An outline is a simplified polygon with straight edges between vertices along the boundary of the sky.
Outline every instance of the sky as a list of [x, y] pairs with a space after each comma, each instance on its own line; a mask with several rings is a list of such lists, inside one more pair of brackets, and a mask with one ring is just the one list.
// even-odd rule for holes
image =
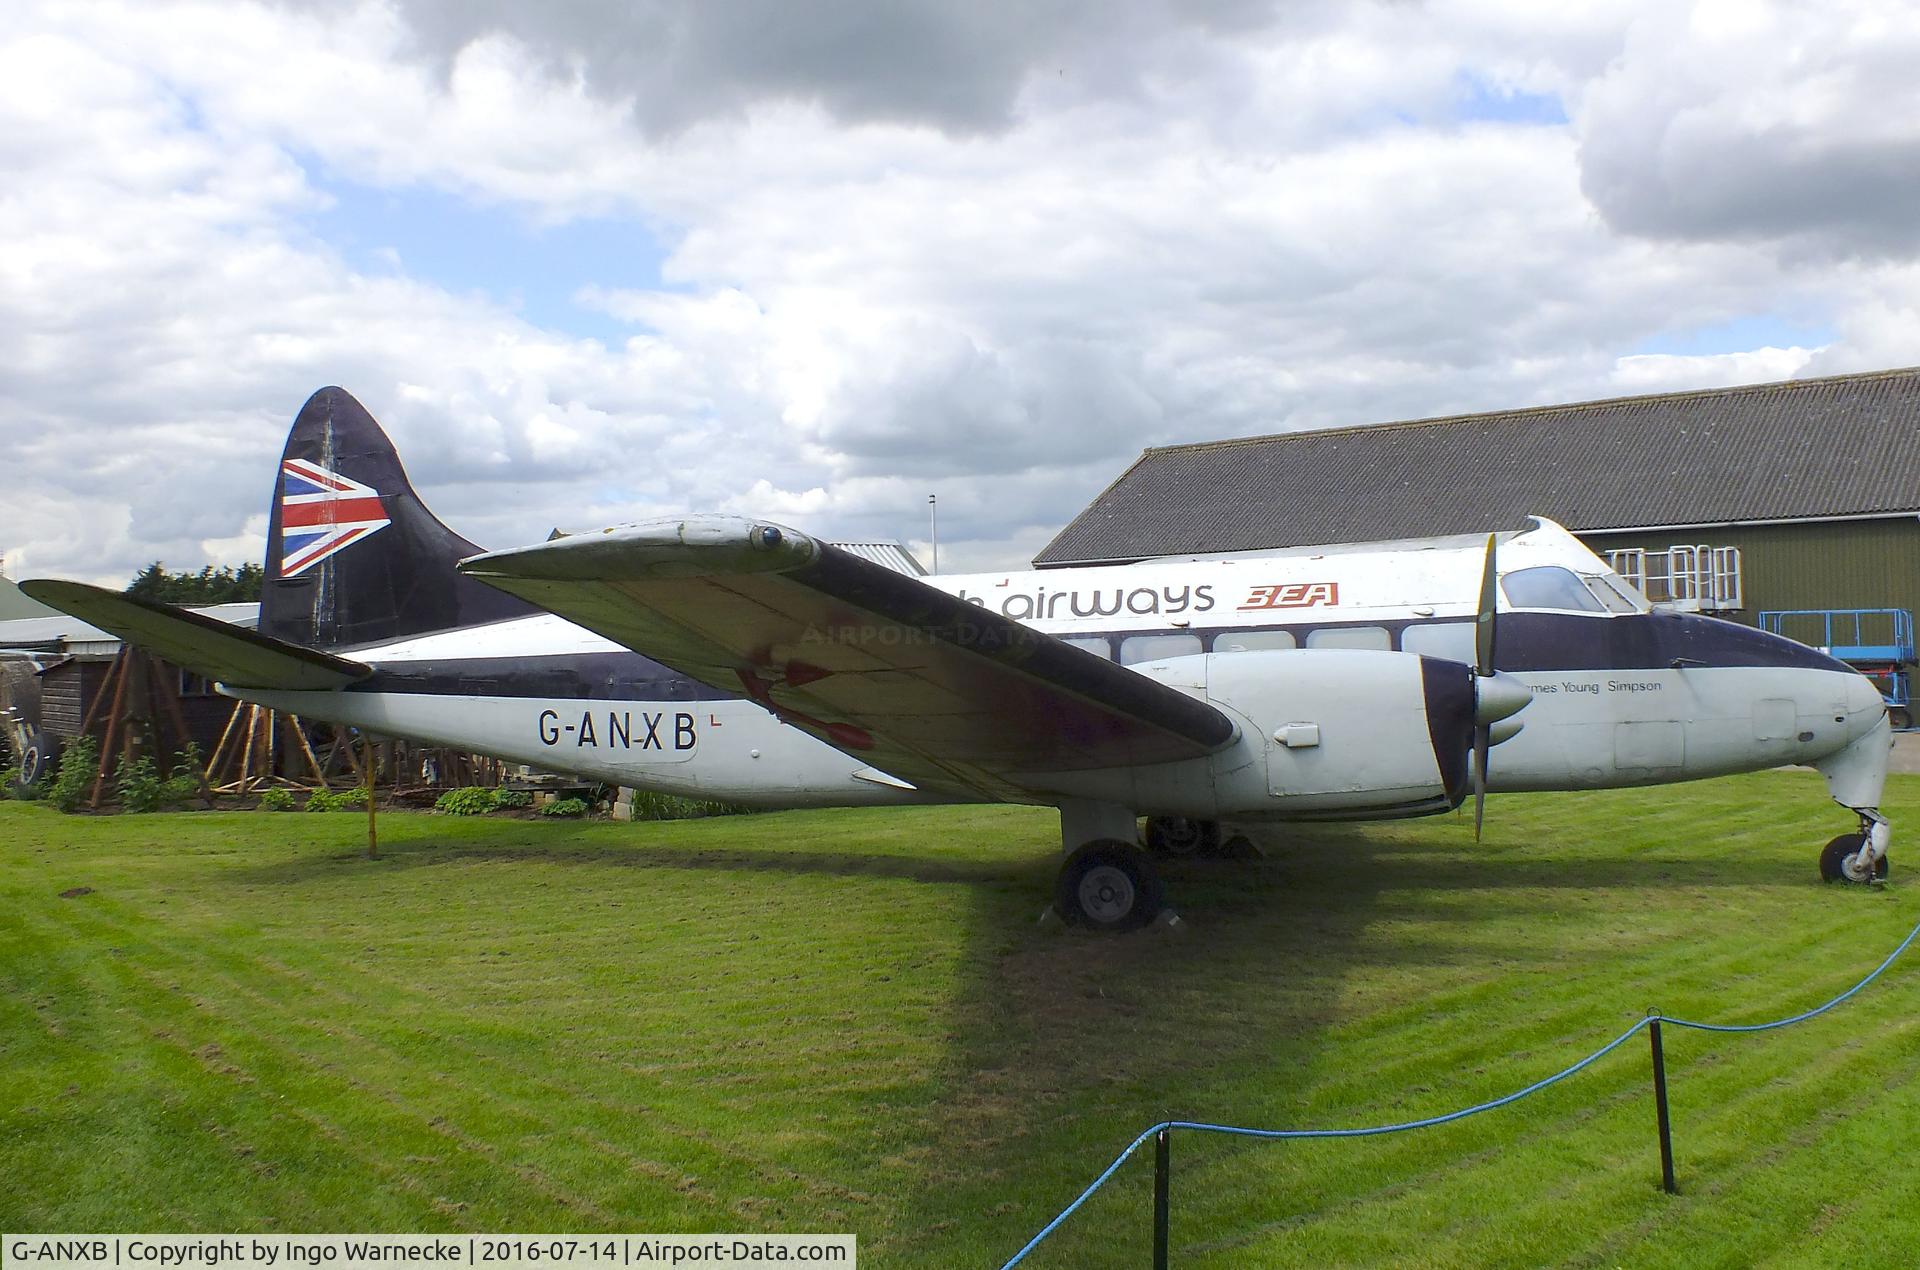
[[1147, 446], [1912, 365], [1920, 350], [1920, 4], [1896, 3], [1132, 0], [898, 0], [882, 5], [841, 0], [283, 0], [213, 4], [148, 0], [9, 0], [0, 38], [0, 544], [8, 577], [69, 576], [118, 586], [154, 558], [180, 570], [260, 559], [277, 455], [302, 400], [328, 383], [346, 387], [389, 429], [423, 498], [459, 533], [490, 548], [682, 510], [753, 514], [829, 538], [900, 538], [928, 557], [927, 495], [938, 495], [943, 570], [1018, 568]]

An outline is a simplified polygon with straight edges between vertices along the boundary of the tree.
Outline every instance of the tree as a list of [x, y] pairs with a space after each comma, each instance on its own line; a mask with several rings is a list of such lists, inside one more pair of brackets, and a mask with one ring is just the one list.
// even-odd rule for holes
[[126, 588], [126, 594], [142, 599], [182, 605], [201, 606], [225, 603], [258, 601], [261, 597], [264, 578], [262, 565], [248, 563], [235, 570], [229, 565], [216, 570], [210, 565], [203, 566], [196, 572], [169, 573], [161, 561], [156, 560], [140, 571]]

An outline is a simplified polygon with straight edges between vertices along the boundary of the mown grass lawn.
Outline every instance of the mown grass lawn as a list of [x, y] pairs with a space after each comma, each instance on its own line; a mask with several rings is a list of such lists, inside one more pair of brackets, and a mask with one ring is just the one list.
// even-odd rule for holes
[[[1586, 1054], [1646, 1011], [1747, 1022], [1814, 1005], [1858, 979], [1920, 919], [1899, 846], [1920, 831], [1920, 777], [1893, 780], [1894, 885], [1875, 891], [1821, 886], [1816, 847], [1849, 824], [1812, 773], [1782, 772], [1643, 792], [1494, 798], [1485, 845], [1462, 818], [1277, 834], [1262, 862], [1193, 862], [1168, 871], [1187, 929], [1105, 940], [1036, 926], [1055, 864], [1052, 816], [1016, 807], [808, 813], [632, 825], [383, 816], [383, 860], [365, 860], [358, 816], [249, 813], [66, 818], [40, 805], [0, 804], [0, 1230], [852, 1230], [870, 1266], [998, 1266], [1148, 1123], [1169, 1116], [1272, 1126], [1357, 1125], [1434, 1114], [1511, 1090]], [[1362, 1141], [1268, 1144], [1190, 1136], [1175, 1140], [1173, 1259], [1176, 1265], [1910, 1265], [1919, 1259], [1920, 951], [1834, 1015], [1763, 1037], [1668, 1033], [1681, 1196], [1659, 1193], [1646, 1046], [1639, 1038], [1580, 1077], [1509, 1108], [1436, 1130]], [[1038, 1267], [1146, 1264], [1151, 1162], [1144, 1152], [1028, 1262]]]

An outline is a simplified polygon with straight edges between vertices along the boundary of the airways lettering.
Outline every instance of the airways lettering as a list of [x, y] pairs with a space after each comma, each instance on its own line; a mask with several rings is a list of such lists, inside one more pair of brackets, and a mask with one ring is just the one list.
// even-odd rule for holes
[[962, 587], [956, 598], [978, 606], [995, 608], [1002, 614], [1020, 621], [1113, 616], [1124, 613], [1143, 616], [1209, 612], [1216, 606], [1211, 583], [1194, 586], [1118, 587], [1082, 591], [1078, 589], [1049, 591], [1044, 585], [1031, 593], [1014, 589], [989, 601], [987, 597], [973, 595]]

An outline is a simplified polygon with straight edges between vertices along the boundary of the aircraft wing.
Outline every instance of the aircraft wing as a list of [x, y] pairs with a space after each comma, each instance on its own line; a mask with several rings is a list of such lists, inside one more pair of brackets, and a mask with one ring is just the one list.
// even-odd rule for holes
[[735, 517], [709, 516], [648, 522], [468, 559], [459, 569], [719, 689], [743, 692], [794, 725], [901, 778], [1016, 801], [1024, 790], [1022, 775], [1164, 762], [1209, 754], [1233, 740], [1235, 725], [1211, 705], [996, 613], [789, 529]]
[[174, 606], [140, 599], [83, 583], [39, 578], [21, 583], [21, 589], [33, 598], [68, 613], [178, 665], [231, 687], [296, 691], [336, 689], [357, 681], [372, 673], [365, 664], [305, 648]]

